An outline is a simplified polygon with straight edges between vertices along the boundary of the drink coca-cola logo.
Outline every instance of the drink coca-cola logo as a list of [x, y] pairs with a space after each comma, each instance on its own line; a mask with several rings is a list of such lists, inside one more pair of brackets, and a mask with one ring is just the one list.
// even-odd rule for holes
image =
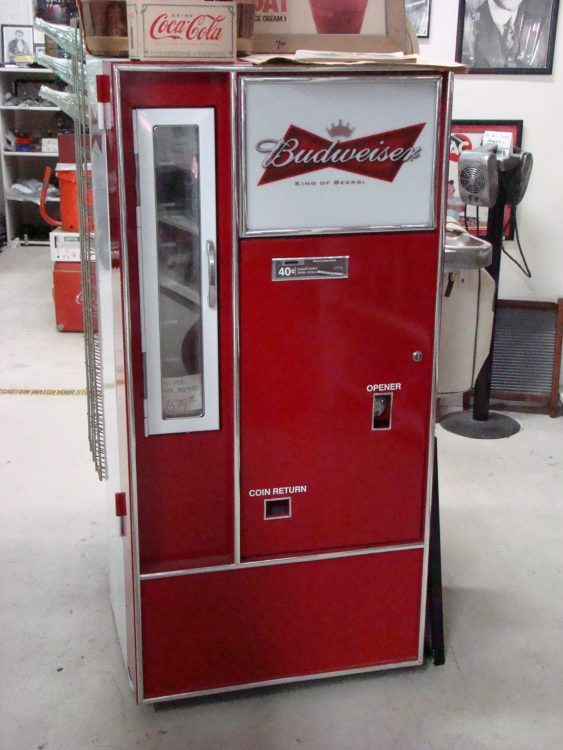
[[178, 14], [161, 13], [152, 22], [149, 29], [149, 36], [155, 40], [167, 39], [178, 40], [217, 42], [221, 40], [223, 35], [226, 16], [221, 14], [204, 13], [190, 17], [183, 17]]
[[450, 144], [450, 161], [457, 163], [459, 160], [461, 153], [465, 150], [472, 150], [473, 145], [469, 136], [463, 133], [451, 133]]
[[291, 124], [282, 139], [264, 139], [257, 143], [256, 148], [258, 152], [266, 155], [262, 162], [263, 173], [257, 185], [262, 185], [323, 169], [334, 168], [376, 179], [392, 182], [403, 165], [418, 159], [422, 152], [422, 147], [414, 146], [426, 123], [420, 123], [406, 127], [350, 140], [330, 140]]

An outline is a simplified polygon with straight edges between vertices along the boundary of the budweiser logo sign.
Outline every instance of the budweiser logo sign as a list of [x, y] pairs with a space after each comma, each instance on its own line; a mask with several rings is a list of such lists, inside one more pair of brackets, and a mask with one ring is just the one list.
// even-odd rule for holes
[[[262, 185], [323, 169], [334, 168], [376, 179], [392, 182], [404, 164], [414, 161], [420, 156], [422, 149], [415, 144], [426, 123], [420, 123], [403, 128], [349, 140], [330, 140], [294, 125], [290, 125], [282, 140], [266, 139], [259, 142], [256, 147], [259, 152], [266, 155], [262, 163], [264, 170], [258, 184]], [[329, 133], [335, 133], [334, 127]]]

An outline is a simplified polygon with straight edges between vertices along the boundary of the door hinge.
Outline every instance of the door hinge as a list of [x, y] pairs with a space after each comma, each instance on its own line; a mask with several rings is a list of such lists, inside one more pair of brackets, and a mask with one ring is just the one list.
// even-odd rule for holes
[[146, 352], [142, 352], [142, 360], [143, 382], [143, 400], [146, 402], [148, 398], [147, 377], [147, 369], [146, 356]]
[[115, 512], [117, 517], [125, 517], [127, 514], [126, 496], [125, 492], [116, 492], [115, 495]]
[[100, 74], [96, 76], [96, 99], [99, 104], [105, 104], [110, 102], [110, 77], [107, 75]]
[[106, 118], [106, 111], [109, 115], [110, 109], [110, 100], [111, 96], [110, 87], [110, 77], [107, 75], [96, 75], [96, 104], [98, 124], [99, 130], [103, 131], [107, 129], [111, 119], [110, 117]]

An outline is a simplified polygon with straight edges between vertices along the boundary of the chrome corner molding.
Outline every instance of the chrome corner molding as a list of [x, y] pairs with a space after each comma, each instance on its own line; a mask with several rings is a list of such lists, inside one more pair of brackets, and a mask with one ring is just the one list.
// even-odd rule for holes
[[[431, 511], [434, 482], [435, 440], [437, 385], [438, 374], [437, 367], [439, 344], [441, 309], [443, 285], [443, 273], [447, 204], [447, 190], [451, 118], [453, 103], [453, 73], [447, 73], [447, 96], [445, 109], [443, 113], [439, 98], [437, 104], [437, 113], [440, 123], [440, 113], [445, 127], [441, 128], [443, 138], [441, 159], [442, 171], [442, 185], [438, 185], [439, 170], [436, 174], [434, 190], [440, 188], [441, 200], [441, 208], [439, 220], [438, 263], [438, 275], [436, 281], [436, 293], [434, 339], [432, 386], [430, 409], [430, 422], [428, 440], [428, 455], [424, 546], [424, 551], [422, 571], [420, 615], [419, 646], [419, 658], [421, 662], [424, 657], [424, 652], [429, 555], [430, 547], [430, 531]], [[440, 84], [440, 96], [444, 93]]]
[[240, 166], [238, 158], [237, 141], [238, 105], [237, 76], [231, 72], [230, 77], [231, 133], [231, 187], [232, 195], [231, 210], [232, 232], [232, 305], [233, 331], [233, 440], [234, 466], [233, 488], [234, 538], [234, 564], [240, 564], [241, 560], [241, 417], [240, 394], [240, 306], [239, 251], [239, 236], [238, 225], [240, 193], [237, 177]]
[[[277, 64], [259, 65], [237, 61], [236, 63], [176, 62], [169, 64], [158, 62], [119, 61], [115, 59], [114, 68], [122, 72], [164, 72], [168, 73], [187, 72], [207, 72], [232, 73], [241, 76], [253, 76], [297, 74], [315, 76], [320, 74], [327, 76], [327, 70], [314, 64], [284, 64], [282, 68]], [[396, 64], [391, 61], [387, 64], [362, 64], [360, 68], [352, 64], [339, 64], [331, 65], [329, 69], [331, 74], [337, 73], [346, 75], [351, 78], [368, 74], [395, 74], [412, 78], [418, 77], [439, 76], [436, 72], [436, 65], [417, 65], [415, 73], [402, 63]]]
[[122, 219], [120, 223], [121, 255], [122, 303], [124, 330], [124, 351], [126, 382], [127, 421], [128, 431], [130, 499], [133, 567], [133, 588], [134, 604], [136, 681], [138, 702], [143, 702], [144, 696], [142, 646], [142, 634], [140, 565], [138, 515], [138, 488], [136, 466], [136, 443], [134, 399], [132, 389], [132, 367], [131, 344], [132, 340], [131, 301], [129, 278], [129, 265], [126, 223], [123, 219], [126, 215], [125, 159], [124, 154], [120, 66], [113, 68], [113, 77], [115, 96], [117, 153], [118, 159], [118, 193]]

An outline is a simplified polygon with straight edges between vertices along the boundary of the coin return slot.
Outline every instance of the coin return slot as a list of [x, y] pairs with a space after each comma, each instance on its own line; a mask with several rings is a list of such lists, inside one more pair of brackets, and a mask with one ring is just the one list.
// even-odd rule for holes
[[392, 393], [378, 393], [373, 396], [372, 426], [372, 430], [389, 430], [391, 427], [392, 405]]
[[265, 520], [274, 519], [287, 518], [291, 518], [291, 498], [287, 497], [288, 498], [270, 499], [265, 499], [265, 511], [264, 516]]

